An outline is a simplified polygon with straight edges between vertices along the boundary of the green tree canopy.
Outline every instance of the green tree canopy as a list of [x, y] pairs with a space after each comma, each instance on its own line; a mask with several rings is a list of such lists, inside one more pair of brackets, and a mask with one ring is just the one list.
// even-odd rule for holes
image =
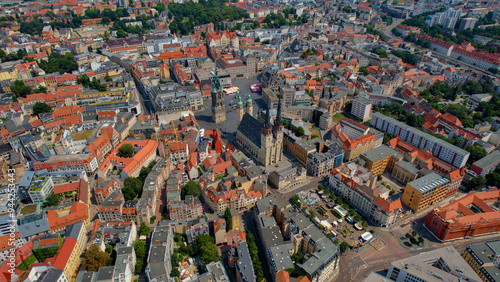
[[219, 252], [217, 247], [214, 242], [214, 240], [210, 235], [206, 234], [202, 234], [197, 236], [196, 235], [195, 241], [196, 239], [196, 245], [195, 249], [196, 253], [200, 256], [201, 260], [206, 264], [220, 260]]
[[473, 163], [478, 160], [486, 156], [487, 154], [486, 150], [480, 146], [478, 145], [470, 145], [472, 146], [467, 146], [466, 149], [470, 154], [470, 156], [468, 160], [469, 163]]
[[39, 67], [43, 69], [47, 73], [53, 73], [58, 72], [61, 74], [70, 73], [78, 69], [78, 65], [74, 59], [74, 55], [68, 52], [64, 55], [61, 55], [53, 51], [49, 56], [49, 61], [41, 60], [38, 63]]
[[342, 253], [348, 250], [350, 247], [349, 243], [345, 242], [342, 242], [340, 245], [340, 250]]
[[133, 242], [133, 246], [136, 254], [136, 263], [135, 272], [138, 273], [143, 273], [145, 269], [146, 262], [147, 256], [147, 252], [146, 245], [145, 241], [137, 240]]
[[296, 131], [296, 135], [299, 137], [303, 136], [305, 133], [304, 128], [300, 126], [299, 126]]
[[229, 207], [227, 207], [225, 211], [224, 216], [226, 223], [226, 231], [228, 231], [232, 230], [233, 226], [232, 221], [232, 216], [231, 211]]
[[25, 96], [32, 93], [32, 88], [28, 86], [25, 85], [23, 81], [19, 80], [14, 81], [14, 85], [10, 86], [11, 91], [15, 94], [16, 97], [27, 97]]
[[197, 183], [194, 181], [188, 181], [181, 189], [181, 191], [184, 196], [187, 195], [192, 195], [196, 197], [199, 197], [201, 194], [200, 188], [199, 188]]
[[118, 153], [119, 157], [126, 158], [131, 158], [134, 154], [134, 149], [132, 145], [127, 143], [123, 145], [118, 149]]
[[475, 177], [470, 180], [469, 187], [474, 190], [480, 190], [485, 187], [486, 181], [485, 177], [481, 176], [476, 176], [478, 177]]
[[37, 115], [41, 113], [51, 112], [51, 110], [52, 110], [50, 106], [43, 102], [36, 102], [32, 109], [34, 115]]
[[124, 182], [124, 187], [122, 188], [122, 192], [126, 201], [134, 200], [136, 197], [139, 198], [142, 191], [143, 183], [140, 179], [129, 177], [127, 177]]
[[95, 245], [92, 245], [87, 249], [85, 253], [86, 263], [86, 267], [87, 271], [98, 271], [100, 267], [105, 267], [110, 257], [108, 253], [106, 252], [101, 251], [98, 245], [94, 244]]
[[149, 226], [143, 221], [142, 222], [141, 220], [140, 225], [138, 232], [140, 236], [141, 235], [148, 236], [151, 232], [151, 230]]

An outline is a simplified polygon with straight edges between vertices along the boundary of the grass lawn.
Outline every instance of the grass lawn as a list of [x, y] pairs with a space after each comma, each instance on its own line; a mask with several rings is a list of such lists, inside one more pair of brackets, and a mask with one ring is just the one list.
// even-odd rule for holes
[[314, 135], [315, 135], [321, 138], [321, 133], [319, 129], [315, 128], [311, 128], [310, 130], [313, 136]]
[[26, 206], [21, 209], [21, 213], [25, 215], [28, 214], [34, 213], [36, 210], [36, 204], [31, 204]]
[[335, 114], [332, 118], [333, 122], [338, 122], [343, 118], [346, 116], [342, 113], [337, 113], [339, 114]]
[[37, 261], [35, 255], [33, 254], [20, 264], [18, 268], [20, 270], [27, 270], [31, 264]]
[[348, 236], [349, 234], [353, 233], [353, 232], [349, 230], [345, 227], [340, 230], [340, 231], [344, 236]]
[[83, 140], [88, 139], [91, 134], [94, 131], [92, 130], [86, 130], [86, 131], [78, 133], [75, 134], [73, 138], [74, 141]]

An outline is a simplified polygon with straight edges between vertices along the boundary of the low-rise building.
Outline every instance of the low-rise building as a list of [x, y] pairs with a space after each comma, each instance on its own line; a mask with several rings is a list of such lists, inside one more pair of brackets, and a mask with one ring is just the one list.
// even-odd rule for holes
[[479, 176], [484, 176], [495, 170], [495, 169], [500, 163], [500, 151], [495, 151], [490, 154], [473, 163], [470, 169], [474, 172]]
[[307, 173], [306, 169], [299, 165], [293, 165], [288, 167], [274, 171], [269, 174], [268, 181], [275, 187], [280, 191], [285, 191], [294, 188], [299, 185], [305, 182]]

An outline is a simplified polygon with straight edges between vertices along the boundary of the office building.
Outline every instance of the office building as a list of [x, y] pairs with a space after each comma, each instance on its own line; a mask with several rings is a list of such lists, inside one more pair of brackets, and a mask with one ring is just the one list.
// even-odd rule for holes
[[500, 272], [499, 266], [500, 262], [500, 241], [496, 241], [484, 242], [468, 245], [464, 251], [462, 255], [465, 260], [472, 268], [479, 275], [483, 281], [491, 282], [495, 282], [499, 280]]
[[500, 211], [494, 208], [494, 204], [500, 200], [500, 191], [496, 188], [483, 192], [472, 192], [446, 205], [435, 207], [425, 218], [424, 226], [440, 241], [446, 241], [469, 238], [480, 235], [499, 232], [500, 230]]
[[408, 183], [406, 185], [402, 199], [402, 202], [411, 208], [415, 212], [426, 208], [440, 202], [441, 200], [445, 199], [450, 185], [450, 180], [436, 173], [432, 172], [428, 174]]
[[396, 282], [411, 281], [473, 281], [478, 282], [483, 281], [459, 254], [454, 247], [450, 246], [439, 249], [392, 262], [388, 270], [386, 278]]

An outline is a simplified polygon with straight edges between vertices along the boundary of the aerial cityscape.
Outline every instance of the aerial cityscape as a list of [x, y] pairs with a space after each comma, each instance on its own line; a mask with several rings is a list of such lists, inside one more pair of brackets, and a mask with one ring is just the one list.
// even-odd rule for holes
[[500, 282], [500, 0], [346, 0], [241, 0], [1, 0], [0, 13], [0, 282], [418, 282]]

